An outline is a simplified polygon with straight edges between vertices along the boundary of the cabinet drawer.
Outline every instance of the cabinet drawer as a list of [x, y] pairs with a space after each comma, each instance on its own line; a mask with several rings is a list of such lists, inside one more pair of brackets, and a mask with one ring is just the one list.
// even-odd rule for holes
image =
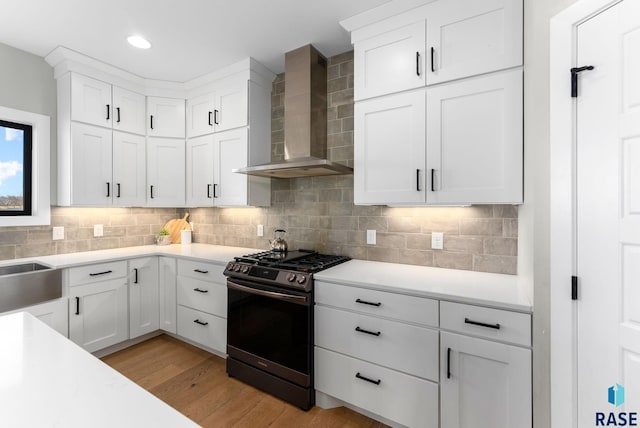
[[178, 277], [177, 299], [178, 304], [202, 311], [211, 314], [226, 318], [227, 310], [227, 289], [225, 285], [190, 278]]
[[69, 285], [74, 286], [118, 278], [125, 277], [127, 272], [127, 261], [119, 261], [117, 262], [113, 262], [76, 267], [68, 269]]
[[431, 380], [438, 381], [438, 331], [430, 329], [331, 308], [322, 306], [315, 306], [315, 345], [388, 367]]
[[442, 329], [503, 341], [525, 346], [531, 346], [531, 318], [529, 314], [520, 313], [504, 310], [487, 308], [478, 306], [441, 301], [440, 306], [440, 325]]
[[436, 327], [438, 326], [438, 301], [430, 299], [366, 289], [317, 281], [315, 285], [315, 302], [344, 309], [366, 313], [374, 315]]
[[178, 275], [184, 276], [201, 280], [213, 282], [226, 285], [226, 279], [223, 274], [225, 266], [218, 265], [196, 261], [188, 260], [178, 260]]
[[222, 353], [226, 353], [226, 333], [227, 323], [226, 319], [222, 318], [189, 308], [182, 306], [178, 306], [177, 321], [177, 334], [192, 341]]
[[[403, 425], [411, 427], [438, 428], [438, 385], [434, 383], [323, 349], [315, 347], [315, 389]], [[355, 376], [363, 377], [369, 380], [362, 379]]]

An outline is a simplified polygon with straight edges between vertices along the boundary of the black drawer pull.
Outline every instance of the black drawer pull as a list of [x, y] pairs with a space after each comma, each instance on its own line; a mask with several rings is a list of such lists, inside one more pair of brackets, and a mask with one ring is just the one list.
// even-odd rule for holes
[[451, 348], [447, 348], [447, 379], [450, 379], [451, 375], [450, 365], [451, 353]]
[[76, 310], [75, 315], [80, 315], [80, 299], [79, 297], [75, 297], [76, 301]]
[[380, 302], [375, 303], [362, 300], [358, 298], [357, 300], [356, 298], [356, 303], [358, 303], [373, 306], [379, 307], [383, 304]]
[[94, 276], [98, 276], [108, 274], [114, 272], [111, 270], [107, 270], [109, 271], [105, 271], [96, 273], [90, 273], [89, 275], [93, 277]]
[[500, 329], [500, 325], [499, 323], [493, 324], [489, 324], [481, 322], [471, 320], [467, 318], [466, 317], [464, 323], [469, 324], [484, 327], [490, 328], [498, 330]]
[[376, 332], [374, 332], [362, 329], [358, 326], [355, 329], [355, 331], [371, 335], [376, 336], [380, 336], [381, 334], [381, 332], [380, 331]]
[[376, 385], [380, 385], [381, 381], [380, 379], [376, 380], [371, 379], [363, 376], [358, 372], [355, 376], [356, 378], [372, 383]]
[[210, 272], [208, 270], [206, 271], [198, 269], [194, 269], [194, 272], [200, 273], [202, 274], [206, 274]]
[[198, 319], [194, 320], [193, 322], [198, 324], [204, 326], [208, 325], [208, 322], [203, 322]]
[[204, 290], [197, 288], [195, 288], [192, 290], [200, 293], [208, 293], [208, 290]]

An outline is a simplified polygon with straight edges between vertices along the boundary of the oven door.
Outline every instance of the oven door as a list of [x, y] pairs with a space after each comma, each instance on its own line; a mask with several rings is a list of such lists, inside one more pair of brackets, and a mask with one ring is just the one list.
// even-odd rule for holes
[[227, 350], [229, 357], [235, 359], [304, 387], [311, 387], [313, 310], [311, 293], [282, 289], [250, 281], [245, 281], [231, 278], [227, 280], [228, 294], [228, 309]]

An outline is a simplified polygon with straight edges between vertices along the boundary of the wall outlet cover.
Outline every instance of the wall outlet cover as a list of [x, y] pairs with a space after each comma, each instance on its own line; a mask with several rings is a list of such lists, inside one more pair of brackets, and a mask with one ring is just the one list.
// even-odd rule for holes
[[64, 238], [64, 227], [60, 226], [61, 227], [53, 227], [52, 230], [52, 239], [55, 240], [63, 240]]
[[95, 224], [94, 227], [94, 237], [102, 237], [104, 234], [103, 225], [101, 224]]
[[443, 248], [443, 235], [445, 235], [441, 232], [432, 232], [431, 239], [432, 237], [431, 244], [432, 249], [438, 249], [442, 250]]
[[257, 236], [260, 237], [264, 236], [264, 226], [262, 224], [258, 224], [260, 225], [257, 225]]
[[375, 245], [376, 243], [376, 230], [367, 230], [366, 233], [366, 243], [369, 245]]

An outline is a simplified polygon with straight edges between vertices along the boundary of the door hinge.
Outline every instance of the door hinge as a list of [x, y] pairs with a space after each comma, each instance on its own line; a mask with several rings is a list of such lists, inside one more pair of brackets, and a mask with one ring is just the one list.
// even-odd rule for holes
[[584, 66], [582, 67], [575, 67], [570, 69], [571, 75], [571, 97], [577, 97], [578, 95], [578, 73], [588, 70], [593, 70], [595, 66]]
[[578, 300], [578, 277], [576, 276], [572, 276], [571, 279], [571, 299], [574, 300]]

